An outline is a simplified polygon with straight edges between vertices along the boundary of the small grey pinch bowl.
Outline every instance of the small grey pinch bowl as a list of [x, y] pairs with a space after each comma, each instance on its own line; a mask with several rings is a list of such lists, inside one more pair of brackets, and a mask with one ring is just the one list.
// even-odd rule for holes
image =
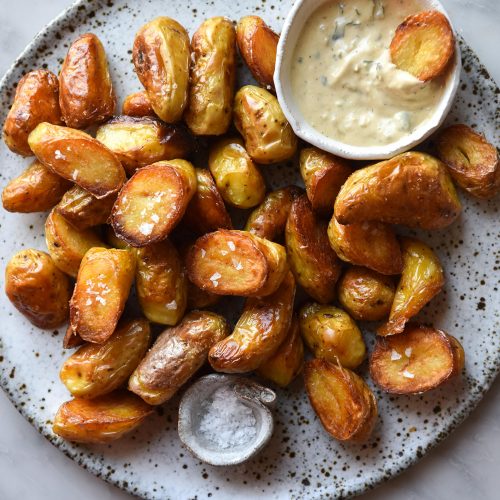
[[[274, 406], [276, 399], [276, 394], [272, 390], [244, 377], [220, 374], [212, 374], [200, 378], [185, 392], [181, 400], [179, 409], [178, 428], [179, 437], [183, 443], [197, 458], [211, 465], [220, 466], [234, 465], [244, 462], [258, 453], [268, 442], [273, 434], [274, 424], [273, 415], [269, 408]], [[219, 447], [214, 443], [205, 438], [199, 430], [201, 418], [203, 414], [202, 403], [210, 399], [213, 393], [223, 386], [230, 387], [239, 400], [251, 409], [256, 421], [256, 434], [252, 440], [245, 444], [226, 449]]]
[[[350, 145], [325, 136], [307, 123], [295, 101], [292, 90], [289, 76], [296, 44], [303, 28], [308, 19], [317, 8], [330, 0], [298, 0], [294, 5], [285, 20], [278, 45], [274, 80], [278, 100], [286, 117], [297, 135], [307, 142], [323, 150], [348, 159], [357, 160], [367, 160], [388, 159], [398, 154], [409, 150], [426, 139], [443, 123], [451, 108], [460, 82], [461, 66], [461, 54], [457, 40], [454, 58], [450, 63], [449, 72], [442, 98], [431, 117], [419, 126], [411, 133], [397, 141], [386, 145], [363, 147]], [[436, 0], [421, 0], [422, 10], [437, 10], [449, 17], [441, 3]]]

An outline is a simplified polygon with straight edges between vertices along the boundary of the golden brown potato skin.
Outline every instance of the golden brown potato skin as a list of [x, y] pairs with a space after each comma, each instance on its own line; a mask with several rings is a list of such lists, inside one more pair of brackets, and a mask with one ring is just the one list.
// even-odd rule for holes
[[135, 393], [148, 403], [155, 405], [161, 404], [169, 400], [194, 374], [206, 361], [209, 349], [228, 335], [228, 327], [224, 318], [214, 313], [203, 311], [193, 311], [188, 313], [178, 326], [165, 330], [158, 338], [143, 360], [131, 376], [129, 382], [129, 390]]
[[137, 75], [147, 93], [148, 99], [155, 113], [163, 120], [168, 123], [175, 123], [181, 119], [187, 103], [189, 79], [190, 42], [188, 32], [176, 21], [167, 17], [158, 17], [141, 27], [135, 37], [133, 48], [133, 60]]
[[367, 221], [377, 221], [427, 229], [440, 229], [448, 226], [457, 218], [462, 208], [454, 187], [444, 164], [430, 155], [416, 152], [409, 152], [354, 172], [342, 187], [335, 203], [334, 216], [343, 225]]
[[43, 212], [51, 209], [60, 201], [64, 194], [71, 186], [70, 182], [53, 173], [39, 162], [35, 160], [22, 174], [9, 182], [2, 192], [2, 202], [4, 209], [10, 212], [30, 213], [35, 212]]
[[111, 117], [115, 113], [116, 102], [104, 48], [98, 37], [90, 32], [82, 35], [71, 44], [61, 69], [60, 76], [60, 91], [59, 100], [63, 119], [68, 127], [79, 129], [88, 127], [93, 124], [100, 123]]
[[3, 129], [3, 139], [10, 150], [23, 156], [32, 156], [33, 153], [28, 143], [28, 137], [31, 132], [39, 123], [46, 122], [58, 125], [62, 123], [59, 102], [59, 82], [57, 78], [52, 72], [45, 70], [36, 70], [28, 73], [20, 80], [17, 86], [14, 101], [5, 121]]
[[226, 133], [231, 123], [236, 71], [236, 58], [235, 30], [230, 19], [223, 17], [214, 17], [204, 21], [193, 36], [191, 47], [192, 64], [190, 78], [190, 86], [187, 111], [184, 116], [187, 125], [194, 135], [221, 135]]
[[454, 181], [463, 189], [475, 197], [487, 199], [495, 196], [500, 190], [500, 161], [497, 149], [482, 136], [466, 125], [459, 124], [448, 127], [439, 133], [436, 140], [437, 155], [446, 165]]
[[297, 148], [297, 139], [280, 106], [276, 97], [266, 90], [252, 85], [248, 85], [243, 87], [236, 93], [233, 112], [234, 124], [244, 139], [246, 149], [251, 158], [258, 163], [265, 164], [271, 164], [287, 160], [294, 156]]
[[150, 103], [145, 91], [139, 91], [128, 95], [125, 99], [122, 106], [122, 114], [125, 115], [135, 117], [145, 117], [150, 116], [155, 117], [156, 115]]
[[7, 265], [5, 273], [5, 292], [11, 302], [31, 323], [40, 328], [46, 329], [60, 327], [69, 317], [69, 300], [71, 293], [71, 286], [69, 280], [56, 266], [48, 254], [34, 249], [27, 249], [16, 253], [11, 259]]

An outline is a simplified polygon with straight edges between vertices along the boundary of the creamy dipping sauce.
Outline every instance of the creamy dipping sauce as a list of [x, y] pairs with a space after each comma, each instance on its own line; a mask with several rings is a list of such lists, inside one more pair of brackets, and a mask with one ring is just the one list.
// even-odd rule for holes
[[407, 16], [424, 10], [417, 0], [333, 0], [319, 7], [311, 16], [306, 23], [296, 45], [291, 68], [291, 85], [295, 100], [304, 118], [311, 126], [324, 135], [353, 146], [373, 146], [393, 143], [410, 134], [432, 116], [444, 92], [446, 75], [425, 84], [409, 73], [400, 70], [391, 62], [389, 48], [396, 28]]

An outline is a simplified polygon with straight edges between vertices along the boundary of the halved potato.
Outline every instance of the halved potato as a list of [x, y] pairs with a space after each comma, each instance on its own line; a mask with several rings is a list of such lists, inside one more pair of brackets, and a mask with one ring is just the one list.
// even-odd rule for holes
[[122, 114], [129, 116], [138, 117], [145, 117], [150, 116], [155, 117], [156, 115], [148, 99], [146, 91], [139, 91], [128, 95], [125, 99], [122, 106]]
[[464, 365], [464, 354], [463, 349], [457, 339], [440, 330], [416, 324], [409, 324], [400, 335], [384, 338], [378, 338], [370, 358], [370, 373], [374, 382], [386, 392], [396, 394], [418, 394], [436, 388], [461, 372]]
[[436, 254], [425, 244], [414, 238], [401, 238], [401, 245], [403, 256], [403, 272], [397, 288], [388, 321], [377, 330], [378, 334], [384, 336], [399, 334], [403, 331], [407, 322], [414, 316], [436, 295], [442, 290], [445, 281], [444, 271]]
[[336, 364], [320, 359], [314, 359], [305, 363], [304, 375], [306, 390], [313, 408], [326, 431], [337, 440], [360, 442], [364, 441], [370, 436], [376, 421], [378, 413], [376, 400], [371, 390], [361, 378], [353, 372]]

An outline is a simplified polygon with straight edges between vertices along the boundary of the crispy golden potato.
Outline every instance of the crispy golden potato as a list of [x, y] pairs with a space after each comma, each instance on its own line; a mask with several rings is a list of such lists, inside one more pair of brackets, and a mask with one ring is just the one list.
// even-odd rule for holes
[[293, 307], [296, 287], [293, 275], [289, 271], [277, 291], [272, 295], [262, 298], [247, 298], [243, 312], [230, 336], [214, 345], [209, 351], [209, 362], [216, 371], [230, 373], [243, 373], [252, 371], [258, 368], [274, 354], [285, 339], [290, 328], [293, 314]]
[[126, 301], [129, 295], [134, 276], [136, 264], [134, 255], [130, 251], [126, 250], [99, 248], [92, 248], [86, 253], [79, 270], [76, 284], [70, 304], [70, 320], [72, 329], [85, 341], [96, 343], [103, 343], [112, 335], [124, 309]]
[[194, 232], [202, 235], [220, 229], [232, 229], [232, 222], [229, 214], [224, 204], [224, 201], [209, 171], [205, 169], [196, 168], [197, 188], [188, 206], [182, 222], [187, 225]]
[[104, 198], [98, 199], [82, 188], [75, 185], [72, 189], [68, 190], [54, 210], [62, 216], [77, 229], [81, 230], [107, 223], [113, 206], [118, 194], [114, 193]]
[[461, 205], [450, 177], [443, 163], [429, 155], [417, 152], [409, 152], [354, 172], [342, 187], [335, 203], [335, 217], [343, 225], [373, 220], [425, 229], [441, 229], [451, 224], [459, 216]]
[[274, 90], [274, 74], [276, 58], [276, 54], [279, 37], [259, 16], [245, 16], [238, 21], [236, 32], [238, 47], [241, 55], [255, 79], [263, 86], [269, 90]]
[[53, 432], [68, 441], [84, 443], [95, 443], [102, 444], [117, 440], [140, 425], [146, 417], [152, 413], [153, 409], [138, 397], [126, 391], [119, 391], [91, 400], [76, 398], [61, 405], [54, 419]]
[[187, 103], [189, 80], [190, 43], [189, 36], [185, 29], [175, 20], [167, 17], [158, 17], [140, 28], [135, 37], [133, 48], [133, 61], [137, 75], [145, 89], [151, 106], [157, 115], [167, 123], [175, 123], [181, 119]]
[[243, 141], [238, 138], [230, 138], [220, 140], [210, 149], [209, 158], [209, 168], [222, 197], [229, 204], [238, 208], [245, 209], [252, 208], [259, 204], [263, 201], [266, 190], [265, 182], [260, 172], [252, 160], [243, 146]]
[[43, 212], [52, 209], [61, 199], [66, 191], [71, 188], [71, 183], [50, 171], [36, 159], [22, 174], [9, 182], [2, 192], [2, 202], [4, 209], [10, 212], [30, 213], [35, 212]]
[[310, 303], [301, 308], [299, 315], [300, 331], [307, 346], [317, 358], [325, 359], [332, 362], [338, 361], [344, 367], [353, 369], [359, 366], [366, 356], [366, 347], [359, 328], [350, 316], [344, 311], [333, 306]]
[[320, 359], [314, 359], [305, 363], [304, 375], [306, 390], [313, 408], [326, 431], [337, 440], [359, 442], [365, 441], [370, 435], [377, 419], [378, 413], [376, 400], [371, 390], [361, 378], [353, 372], [336, 364]]
[[407, 322], [414, 316], [435, 296], [442, 290], [445, 280], [444, 271], [436, 254], [425, 244], [414, 238], [401, 238], [401, 245], [403, 256], [403, 272], [397, 288], [388, 321], [377, 330], [378, 334], [384, 336], [399, 334], [403, 331]]
[[40, 123], [31, 133], [28, 140], [31, 148], [39, 161], [55, 173], [66, 179], [75, 183], [92, 194], [95, 198], [102, 198], [119, 191], [126, 179], [125, 172], [118, 159], [111, 151], [98, 141], [82, 131], [54, 125], [47, 123]]
[[428, 81], [441, 75], [445, 70], [455, 51], [455, 39], [451, 25], [445, 15], [435, 9], [416, 13], [407, 17], [397, 28], [390, 46], [391, 60], [398, 68], [408, 72], [422, 81]]
[[71, 44], [61, 69], [59, 78], [60, 84], [60, 91], [59, 100], [63, 119], [67, 126], [78, 129], [86, 128], [93, 124], [100, 123], [111, 117], [115, 113], [116, 101], [104, 48], [98, 37], [90, 32], [82, 35]]
[[436, 139], [437, 155], [445, 163], [453, 179], [460, 187], [476, 197], [488, 199], [494, 197], [500, 190], [500, 161], [497, 149], [482, 136], [466, 125], [453, 125], [440, 132]]
[[177, 251], [171, 241], [165, 240], [136, 250], [137, 263], [136, 276], [136, 291], [143, 314], [152, 322], [167, 325], [176, 325], [184, 315], [187, 303], [187, 278], [185, 269]]
[[329, 303], [334, 300], [336, 293], [335, 286], [341, 272], [341, 263], [329, 243], [327, 233], [327, 224], [317, 218], [306, 195], [302, 194], [293, 201], [289, 216], [287, 221], [285, 234], [286, 240], [286, 247], [291, 269], [297, 281], [312, 298], [321, 303]]
[[128, 95], [125, 99], [122, 106], [122, 114], [125, 115], [135, 117], [146, 117], [150, 116], [155, 117], [156, 115], [148, 99], [146, 91], [139, 91]]
[[124, 167], [128, 175], [133, 175], [137, 169], [164, 160], [172, 160], [178, 158], [183, 158], [189, 154], [193, 146], [192, 138], [183, 125], [169, 125], [153, 117], [140, 117], [120, 116], [112, 119], [97, 129], [96, 139], [113, 151]]
[[59, 82], [57, 78], [52, 72], [45, 70], [36, 70], [28, 73], [20, 80], [17, 86], [13, 104], [6, 118], [3, 129], [3, 139], [10, 150], [23, 156], [32, 156], [33, 153], [28, 142], [28, 136], [37, 125], [43, 122], [47, 122], [57, 125], [62, 124], [59, 102]]
[[221, 135], [226, 133], [231, 124], [236, 72], [236, 59], [235, 30], [230, 19], [223, 17], [212, 17], [203, 22], [193, 36], [191, 45], [192, 55], [192, 62], [190, 78], [190, 86], [187, 111], [184, 116], [187, 125], [194, 135]]
[[[74, 332], [70, 325], [68, 325], [65, 335], [63, 339], [63, 349], [72, 349], [80, 346], [86, 343], [76, 332]], [[69, 314], [69, 307], [68, 312]]]
[[353, 171], [346, 160], [340, 158], [324, 152], [314, 147], [310, 147], [301, 150], [299, 158], [301, 175], [306, 187], [307, 195], [314, 211], [324, 215], [329, 215], [333, 212], [334, 202], [342, 186]]
[[212, 346], [228, 335], [228, 327], [224, 318], [214, 313], [203, 311], [194, 311], [187, 314], [181, 323], [175, 327], [166, 329], [158, 338], [143, 360], [131, 376], [129, 382], [129, 390], [135, 393], [148, 403], [155, 405], [161, 404], [169, 400], [195, 373], [206, 361], [208, 352]]
[[133, 248], [117, 236], [111, 226], [106, 226], [104, 232], [105, 236], [105, 240], [109, 247], [119, 249], [126, 250], [130, 250]]
[[294, 199], [298, 197], [303, 191], [296, 186], [288, 186], [279, 189], [268, 194], [263, 201], [250, 215], [245, 226], [245, 230], [255, 235], [272, 241], [279, 237], [284, 233], [287, 221]]
[[111, 337], [102, 344], [87, 344], [80, 348], [65, 361], [60, 371], [60, 378], [62, 382], [73, 396], [86, 399], [92, 399], [114, 391], [126, 382], [146, 353], [150, 342], [150, 329], [149, 324], [144, 318], [120, 323]]
[[275, 163], [287, 160], [293, 157], [297, 148], [297, 139], [280, 106], [276, 97], [266, 90], [252, 85], [248, 85], [241, 88], [236, 94], [234, 102], [234, 110], [233, 114], [235, 126], [243, 137], [245, 142], [245, 148], [252, 159], [258, 163], [265, 164]]
[[15, 254], [8, 263], [5, 272], [5, 292], [9, 299], [16, 308], [20, 312], [35, 326], [45, 329], [57, 328], [67, 321], [69, 314], [69, 309], [68, 305], [71, 294], [71, 286], [67, 277], [57, 268], [49, 255], [44, 252], [32, 249], [26, 249]]
[[378, 338], [370, 358], [370, 373], [373, 381], [386, 392], [396, 394], [419, 394], [435, 388], [457, 375], [462, 371], [464, 364], [464, 354], [463, 349], [458, 340], [442, 331], [433, 328], [415, 324], [409, 324], [401, 335], [384, 338]]
[[170, 160], [156, 163], [138, 170], [125, 185], [121, 191], [113, 208], [111, 216], [111, 224], [117, 236], [132, 246], [140, 247], [164, 240], [182, 218], [187, 207], [196, 190], [196, 176], [194, 168], [189, 162], [182, 160]]
[[300, 334], [298, 321], [294, 317], [288, 333], [285, 339], [274, 354], [258, 368], [257, 373], [261, 376], [273, 382], [282, 387], [288, 386], [300, 372], [302, 368], [304, 359], [304, 351], [303, 342]]
[[354, 266], [345, 271], [338, 284], [338, 299], [343, 308], [356, 320], [365, 321], [377, 321], [382, 320], [388, 317], [393, 303], [396, 287], [391, 277], [386, 276], [366, 268]]
[[72, 225], [54, 209], [47, 218], [45, 225], [45, 237], [48, 250], [56, 266], [61, 270], [70, 276], [76, 277], [82, 260], [84, 256], [90, 248], [106, 246], [93, 229], [79, 230]]

